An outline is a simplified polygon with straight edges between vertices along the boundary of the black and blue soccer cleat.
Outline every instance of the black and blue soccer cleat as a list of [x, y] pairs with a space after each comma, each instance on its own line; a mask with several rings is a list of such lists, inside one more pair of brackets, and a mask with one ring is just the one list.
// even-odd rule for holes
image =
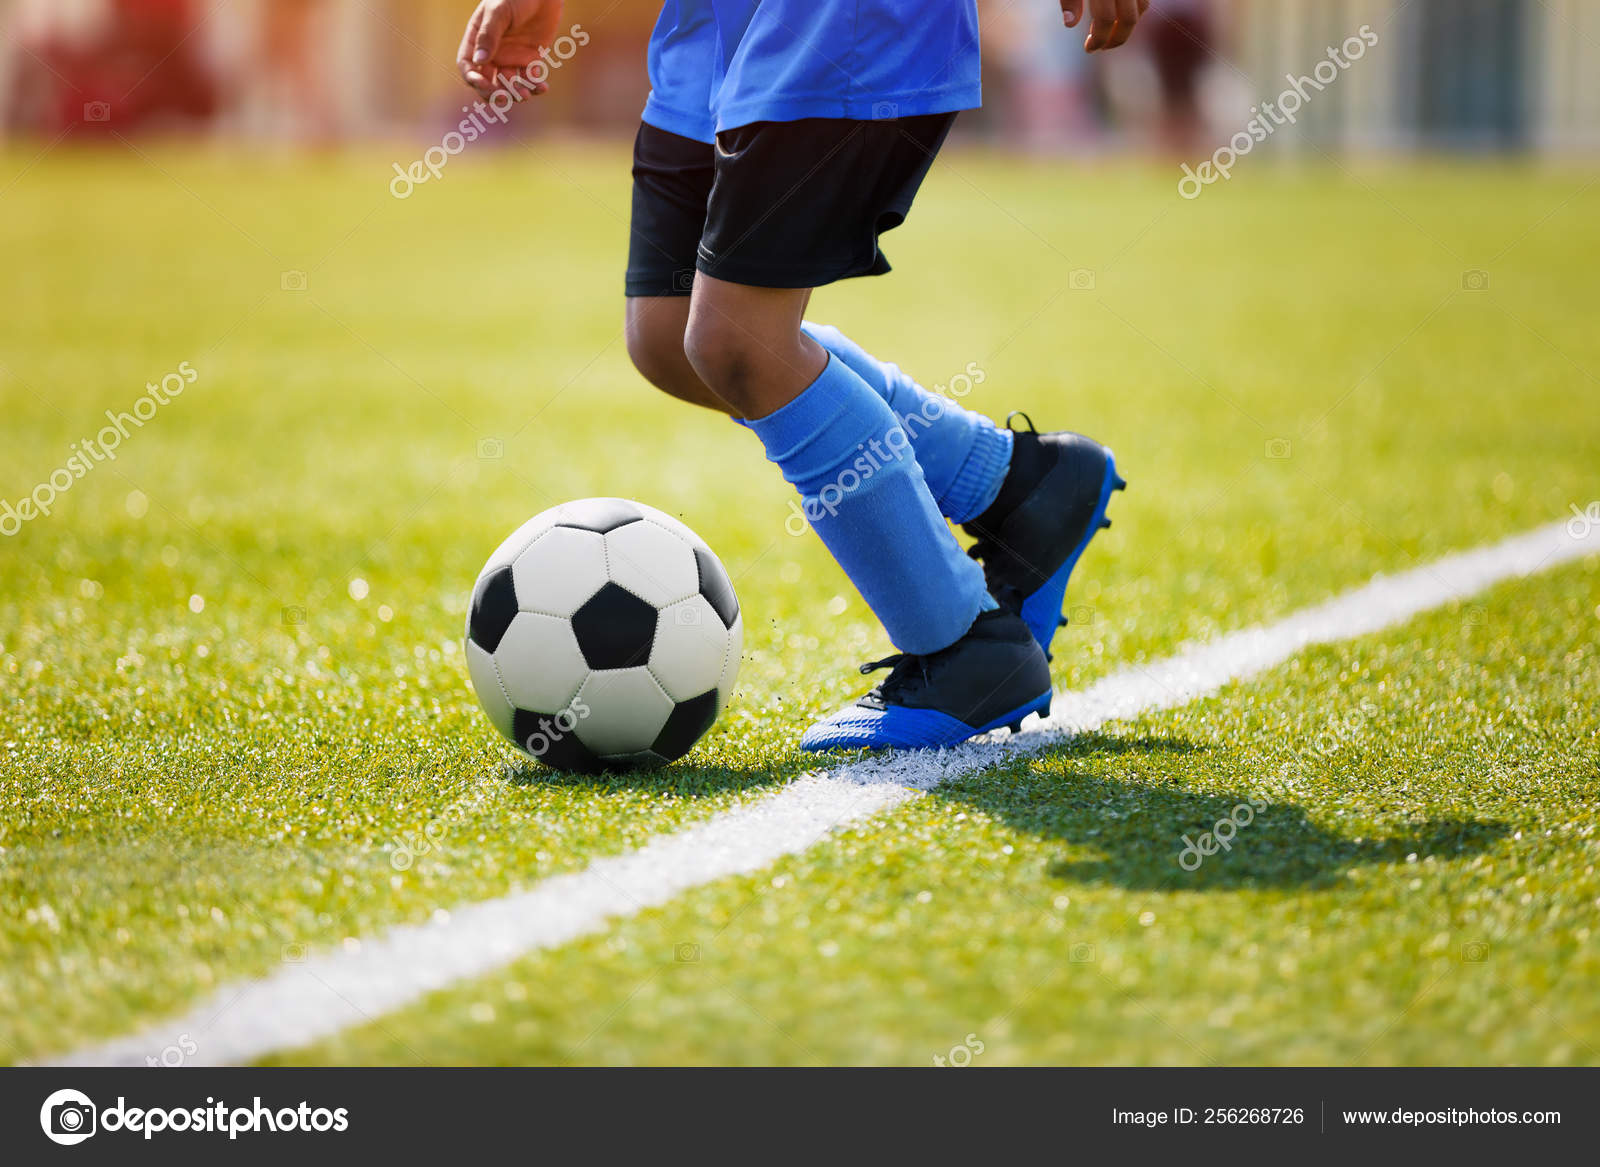
[[962, 526], [977, 541], [968, 552], [982, 563], [990, 592], [1004, 602], [1011, 599], [1048, 659], [1054, 634], [1065, 621], [1062, 610], [1068, 580], [1094, 535], [1111, 524], [1105, 515], [1112, 492], [1126, 488], [1110, 449], [1089, 438], [1067, 431], [1038, 433], [1026, 414], [1013, 413], [1028, 422], [1028, 429], [1015, 431], [1011, 465], [997, 498], [981, 515]]
[[861, 667], [863, 674], [887, 667], [891, 674], [865, 696], [810, 728], [799, 743], [804, 750], [900, 748], [905, 749], [946, 747], [1004, 726], [1016, 730], [1028, 714], [1048, 715], [1052, 693], [1048, 661], [1027, 626], [1015, 612], [1003, 608], [980, 613], [967, 633], [952, 646], [928, 655], [899, 654]]

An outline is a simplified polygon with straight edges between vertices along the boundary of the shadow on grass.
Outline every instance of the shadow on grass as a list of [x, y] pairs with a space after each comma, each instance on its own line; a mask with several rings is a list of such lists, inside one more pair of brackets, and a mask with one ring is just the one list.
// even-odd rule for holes
[[[1014, 766], [1003, 766], [935, 790], [934, 795], [982, 811], [1021, 832], [1070, 844], [1069, 854], [1050, 865], [1049, 874], [1060, 880], [1141, 890], [1211, 890], [1333, 886], [1351, 867], [1404, 861], [1409, 855], [1450, 859], [1482, 853], [1512, 829], [1504, 822], [1457, 819], [1432, 820], [1383, 837], [1348, 837], [1316, 824], [1298, 805], [1270, 801], [1251, 789], [1219, 794], [1108, 776], [1107, 770], [1148, 774], [1169, 767], [1162, 778], [1192, 782], [1219, 768], [1201, 756], [1211, 748], [1178, 739], [1087, 734]], [[1116, 757], [1115, 766], [1089, 769], [1079, 759]], [[1173, 755], [1191, 759], [1173, 766]], [[1225, 847], [1217, 839], [1232, 833]], [[1208, 835], [1212, 852], [1204, 855]]]
[[503, 766], [502, 772], [509, 783], [516, 786], [536, 786], [544, 788], [570, 788], [600, 795], [627, 793], [649, 793], [688, 798], [704, 798], [732, 791], [754, 791], [776, 787], [795, 778], [807, 768], [804, 761], [746, 768], [674, 764], [655, 769], [586, 774], [555, 770], [530, 760]]

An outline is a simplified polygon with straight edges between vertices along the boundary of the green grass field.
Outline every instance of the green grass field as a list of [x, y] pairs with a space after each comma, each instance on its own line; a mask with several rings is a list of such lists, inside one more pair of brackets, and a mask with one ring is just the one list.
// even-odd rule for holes
[[[382, 152], [311, 161], [141, 145], [96, 152], [0, 152], [0, 499], [16, 502], [181, 361], [198, 379], [0, 548], [0, 1060], [36, 1061], [173, 1016], [222, 984], [568, 871], [771, 790], [809, 766], [794, 746], [806, 724], [857, 691], [854, 663], [889, 651], [869, 614], [815, 540], [785, 533], [789, 493], [746, 432], [655, 395], [631, 370], [619, 335], [629, 176], [621, 147], [560, 145], [461, 159], [403, 203], [390, 198]], [[926, 1063], [974, 1033], [986, 1044], [976, 1063], [1600, 1063], [1600, 839], [1600, 556], [1375, 635], [1320, 650], [1217, 696], [960, 780], [751, 877], [725, 880], [279, 1062]], [[1254, 167], [1189, 204], [1164, 166], [1035, 164], [955, 150], [939, 162], [909, 223], [885, 239], [896, 273], [819, 292], [812, 311], [933, 385], [976, 363], [986, 376], [967, 404], [1092, 433], [1113, 445], [1132, 486], [1076, 575], [1056, 656], [1056, 684], [1071, 689], [1194, 640], [1260, 623], [1394, 570], [1562, 518], [1600, 497], [1600, 333], [1594, 329], [1600, 190], [1589, 173], [1490, 165]], [[734, 575], [746, 616], [746, 655], [735, 705], [684, 763], [656, 774], [589, 782], [519, 763], [475, 707], [458, 644], [467, 590], [488, 551], [522, 519], [561, 500], [597, 494], [631, 496], [681, 516], [713, 544]], [[1233, 851], [1187, 876], [1172, 863], [1182, 834], [1205, 829], [1247, 792], [1270, 804]]]

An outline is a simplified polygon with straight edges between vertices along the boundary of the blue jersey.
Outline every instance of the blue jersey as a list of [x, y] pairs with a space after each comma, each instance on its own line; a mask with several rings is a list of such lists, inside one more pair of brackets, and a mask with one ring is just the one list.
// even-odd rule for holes
[[949, 112], [981, 105], [981, 85], [976, 0], [666, 0], [651, 38], [648, 61], [652, 89], [643, 120], [663, 130], [707, 142], [719, 131], [759, 121], [788, 121], [813, 117], [871, 119]]

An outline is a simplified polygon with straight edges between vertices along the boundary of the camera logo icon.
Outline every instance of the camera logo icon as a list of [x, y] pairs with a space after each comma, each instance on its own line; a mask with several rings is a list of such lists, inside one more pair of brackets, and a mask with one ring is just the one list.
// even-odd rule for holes
[[502, 439], [492, 437], [480, 438], [477, 444], [477, 458], [481, 461], [496, 461], [503, 458], [505, 447]]
[[675, 292], [687, 293], [692, 292], [695, 279], [695, 269], [689, 268], [676, 270], [672, 278]]
[[1490, 285], [1488, 272], [1478, 269], [1463, 272], [1462, 287], [1464, 291], [1487, 291]]
[[698, 943], [680, 943], [675, 946], [674, 953], [674, 960], [678, 963], [698, 963], [701, 958], [701, 949]]
[[900, 108], [898, 103], [885, 101], [874, 102], [871, 108], [871, 120], [890, 120], [897, 119], [900, 115]]
[[109, 121], [111, 116], [111, 107], [109, 103], [102, 101], [93, 101], [83, 104], [83, 121], [94, 123], [104, 123]]
[[1292, 455], [1292, 444], [1289, 438], [1271, 438], [1265, 444], [1265, 457], [1269, 460], [1288, 460]]
[[283, 292], [305, 292], [308, 288], [308, 277], [306, 272], [297, 269], [282, 272], [280, 278], [280, 287]]
[[1096, 272], [1091, 269], [1073, 269], [1069, 274], [1069, 284], [1071, 289], [1077, 291], [1086, 291], [1095, 290], [1097, 286], [1097, 279]]
[[40, 1120], [43, 1131], [50, 1140], [61, 1145], [75, 1145], [95, 1135], [97, 1127], [97, 1107], [84, 1093], [70, 1089], [61, 1089], [50, 1094], [41, 1107]]

